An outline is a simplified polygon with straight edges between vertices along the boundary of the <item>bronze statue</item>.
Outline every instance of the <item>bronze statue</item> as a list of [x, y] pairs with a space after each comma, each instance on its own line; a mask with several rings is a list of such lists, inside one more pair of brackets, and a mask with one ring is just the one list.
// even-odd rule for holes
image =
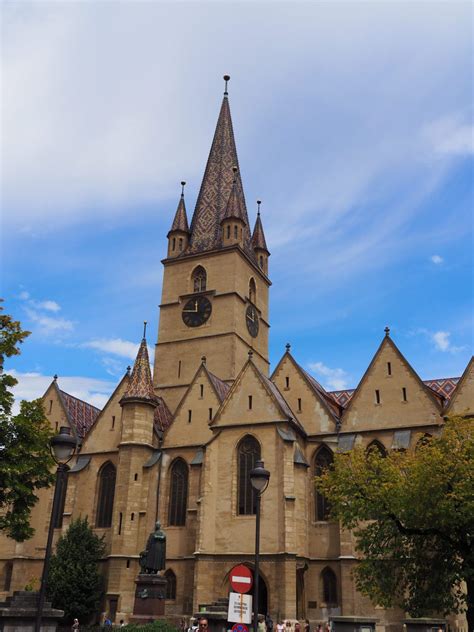
[[148, 538], [145, 550], [140, 553], [139, 560], [142, 574], [157, 574], [160, 570], [164, 570], [166, 567], [166, 535], [163, 530], [162, 531], [160, 521], [156, 522], [155, 530]]

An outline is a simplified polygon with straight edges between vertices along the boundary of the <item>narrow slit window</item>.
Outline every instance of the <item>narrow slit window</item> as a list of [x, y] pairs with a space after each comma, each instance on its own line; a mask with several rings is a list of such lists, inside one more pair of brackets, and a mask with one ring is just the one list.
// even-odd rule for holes
[[249, 410], [252, 410], [252, 395], [249, 395], [248, 398], [248, 406]]
[[230, 234], [231, 228], [229, 224], [227, 227], [227, 237], [229, 240], [230, 236]]
[[111, 429], [114, 429], [115, 425], [115, 416], [112, 416]]
[[181, 237], [179, 240], [179, 250], [182, 251], [183, 247], [183, 240]]
[[213, 415], [213, 409], [211, 408], [209, 408], [209, 421], [212, 421]]
[[289, 377], [285, 377], [285, 383], [286, 389], [289, 389], [290, 379]]
[[122, 525], [123, 515], [121, 511], [119, 514], [118, 536], [119, 535], [121, 535], [122, 527]]
[[131, 521], [134, 521], [134, 514], [132, 511], [131, 516]]
[[174, 251], [176, 247], [176, 238], [173, 238], [172, 241], [172, 250]]
[[407, 390], [404, 386], [402, 389], [402, 391], [403, 401], [407, 402]]
[[178, 379], [181, 375], [181, 360], [179, 360], [178, 365]]
[[58, 427], [58, 423], [56, 420], [55, 424], [55, 428], [56, 432], [60, 429]]
[[234, 238], [238, 239], [238, 227], [236, 224], [234, 227]]
[[376, 404], [380, 404], [381, 403], [380, 392], [377, 388], [375, 391], [375, 400]]
[[138, 475], [136, 472], [134, 475], [134, 481], [137, 481], [138, 479]]
[[126, 561], [126, 568], [130, 568], [130, 561], [128, 558]]
[[188, 410], [188, 423], [191, 423], [192, 419], [192, 410]]
[[52, 411], [53, 401], [53, 400], [50, 400], [49, 405], [49, 413], [50, 415]]
[[392, 375], [391, 364], [391, 362], [387, 362], [387, 373], [390, 377]]
[[301, 398], [298, 398], [298, 406], [297, 408], [298, 412], [301, 412], [302, 409], [301, 404]]
[[200, 395], [201, 399], [203, 397], [204, 389], [204, 385], [201, 384], [200, 387]]

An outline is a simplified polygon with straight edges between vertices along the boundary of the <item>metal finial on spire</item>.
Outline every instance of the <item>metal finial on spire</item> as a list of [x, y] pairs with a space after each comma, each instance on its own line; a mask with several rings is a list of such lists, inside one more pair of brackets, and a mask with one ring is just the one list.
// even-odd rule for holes
[[146, 331], [147, 325], [147, 321], [144, 321], [143, 340], [144, 339], [146, 338]]
[[261, 200], [257, 200], [257, 215], [260, 216], [260, 210]]
[[249, 349], [248, 354], [249, 360], [251, 360], [253, 356], [253, 350], [251, 349]]
[[227, 86], [229, 79], [230, 81], [230, 76], [228, 75], [224, 75], [223, 78], [225, 82], [225, 88], [224, 95], [228, 95]]
[[202, 365], [206, 365], [206, 360], [207, 360], [205, 355], [204, 354], [201, 358]]
[[54, 374], [53, 379], [56, 383], [57, 380], [58, 378], [58, 375], [56, 374]]
[[126, 373], [129, 377], [131, 371], [131, 367], [132, 366], [128, 365], [126, 371]]
[[387, 325], [384, 330], [386, 338], [387, 337], [388, 337], [390, 333], [390, 329]]
[[181, 185], [182, 189], [181, 193], [181, 197], [184, 197], [184, 188], [186, 184], [186, 182], [185, 181], [181, 181]]
[[286, 343], [285, 348], [286, 346], [286, 351], [289, 352], [290, 352], [291, 347], [290, 343]]

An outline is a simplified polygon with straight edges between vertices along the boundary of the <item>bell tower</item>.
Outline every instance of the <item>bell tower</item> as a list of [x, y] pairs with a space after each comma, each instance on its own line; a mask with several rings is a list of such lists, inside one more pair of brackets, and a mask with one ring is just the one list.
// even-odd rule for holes
[[158, 338], [155, 355], [154, 384], [157, 394], [163, 397], [173, 412], [200, 364], [202, 356], [206, 356], [210, 371], [225, 381], [233, 381], [247, 359], [249, 350], [253, 351], [254, 361], [264, 373], [268, 373], [268, 332], [269, 328], [268, 297], [270, 282], [268, 275], [268, 252], [259, 215], [252, 235], [239, 168], [228, 97], [227, 84], [231, 77], [224, 75], [225, 90], [214, 136], [190, 227], [187, 220], [183, 190], [168, 238], [168, 255], [162, 262], [164, 267]]

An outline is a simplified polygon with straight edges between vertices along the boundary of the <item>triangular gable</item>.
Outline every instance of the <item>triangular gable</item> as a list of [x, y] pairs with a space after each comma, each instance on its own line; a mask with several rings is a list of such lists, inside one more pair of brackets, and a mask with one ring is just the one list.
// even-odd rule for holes
[[195, 445], [204, 445], [213, 437], [209, 427], [211, 416], [214, 417], [222, 402], [223, 392], [222, 381], [208, 371], [203, 362], [199, 367], [176, 409], [172, 422], [165, 432], [164, 447]]
[[445, 412], [447, 414], [470, 415], [474, 414], [474, 355], [469, 361], [453, 393]]
[[[279, 421], [286, 421], [303, 433], [305, 433], [295, 415], [274, 383], [261, 372], [250, 358], [244, 366], [234, 382], [211, 425], [214, 430], [223, 426], [231, 426], [243, 424], [264, 423]], [[251, 397], [252, 404], [250, 409], [249, 397]]]
[[97, 417], [84, 438], [81, 453], [93, 453], [118, 449], [121, 438], [122, 423], [121, 425], [122, 411], [120, 401], [127, 391], [130, 378], [127, 372], [122, 378], [109, 398], [104, 407]]
[[342, 426], [345, 430], [354, 429], [369, 429], [394, 426], [399, 426], [401, 418], [404, 425], [422, 425], [439, 423], [443, 399], [426, 386], [387, 333], [376, 352], [343, 413]]
[[[296, 361], [288, 349], [277, 365], [271, 377], [272, 382], [277, 383], [280, 389], [285, 389], [285, 384], [282, 380], [285, 365], [289, 364], [309, 390], [312, 395], [317, 401], [317, 406], [316, 410], [312, 407], [310, 412], [308, 406], [304, 405], [299, 417], [305, 426], [306, 431], [310, 433], [332, 430], [334, 430], [334, 424], [339, 425], [342, 407], [333, 399], [317, 381], [317, 380], [302, 368]], [[323, 424], [324, 428], [319, 427], [321, 423], [315, 425], [314, 412], [319, 418], [323, 413], [332, 423], [332, 427], [324, 423], [324, 420], [320, 419]], [[295, 392], [302, 389], [294, 389], [292, 384], [289, 389], [289, 396], [291, 391]], [[291, 400], [295, 408], [297, 408], [297, 401]]]
[[53, 432], [57, 433], [62, 425], [70, 428], [73, 434], [77, 439], [77, 434], [76, 429], [70, 418], [68, 409], [66, 407], [55, 377], [55, 378], [48, 387], [42, 397], [45, 413], [50, 423]]

